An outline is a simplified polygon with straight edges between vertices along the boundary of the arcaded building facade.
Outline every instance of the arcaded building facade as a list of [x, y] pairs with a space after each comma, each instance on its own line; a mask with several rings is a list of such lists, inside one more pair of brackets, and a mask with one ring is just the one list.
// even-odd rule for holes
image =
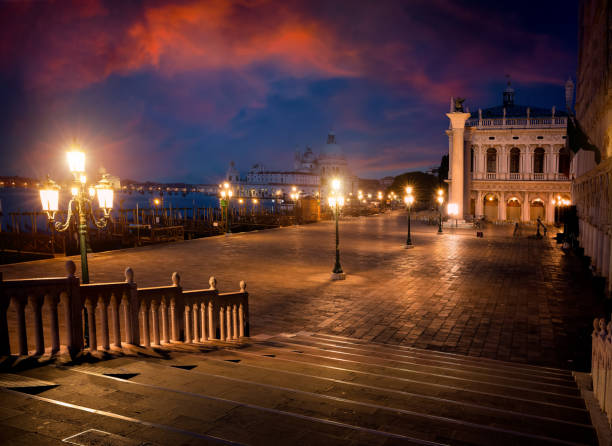
[[479, 110], [473, 113], [465, 112], [452, 101], [451, 112], [447, 114], [452, 124], [446, 132], [449, 138], [449, 209], [456, 209], [459, 218], [484, 218], [489, 221], [535, 221], [539, 216], [543, 222], [553, 223], [555, 216], [555, 208], [559, 198], [570, 200], [571, 181], [569, 177], [570, 157], [566, 145], [567, 114], [558, 110], [515, 104], [515, 91], [509, 84], [503, 93], [501, 105]]
[[[584, 248], [585, 255], [589, 256], [595, 273], [608, 279], [612, 277], [612, 93], [612, 5], [610, 0], [581, 0], [580, 5], [579, 28], [579, 53], [577, 75], [575, 118], [576, 137], [572, 141], [572, 149], [577, 152], [572, 162], [572, 172], [575, 177], [572, 188], [572, 199], [576, 206], [580, 224], [579, 235], [580, 246]], [[612, 291], [612, 281], [608, 280], [609, 291]]]

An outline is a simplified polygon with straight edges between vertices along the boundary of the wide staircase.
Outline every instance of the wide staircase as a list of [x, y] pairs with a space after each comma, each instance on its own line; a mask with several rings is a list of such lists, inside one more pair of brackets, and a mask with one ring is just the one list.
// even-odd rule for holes
[[598, 444], [589, 416], [570, 371], [510, 363], [399, 346], [390, 346], [330, 335], [301, 332], [284, 336], [251, 338], [232, 343], [213, 341], [207, 344], [177, 344], [167, 349], [151, 349], [152, 354], [123, 356], [104, 361], [66, 365], [48, 365], [19, 372], [0, 374], [0, 444], [155, 445], [201, 444], [306, 445], [436, 445], [440, 444], [469, 445]]

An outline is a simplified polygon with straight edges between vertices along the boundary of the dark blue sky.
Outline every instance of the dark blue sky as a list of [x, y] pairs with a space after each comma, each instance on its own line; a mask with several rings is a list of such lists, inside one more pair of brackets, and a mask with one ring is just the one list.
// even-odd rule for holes
[[44, 176], [49, 173], [58, 178], [66, 175], [64, 152], [74, 137], [81, 141], [88, 154], [88, 168], [103, 166], [120, 177], [141, 180], [213, 182], [223, 175], [231, 159], [244, 171], [257, 161], [276, 169], [291, 169], [294, 148], [309, 145], [318, 153], [330, 128], [335, 131], [354, 172], [364, 178], [376, 178], [434, 166], [447, 150], [446, 127], [450, 96], [462, 96], [471, 110], [500, 104], [506, 74], [511, 75], [518, 103], [564, 109], [563, 81], [574, 75], [577, 59], [577, 2], [544, 0], [503, 2], [447, 0], [365, 1], [269, 1], [146, 1], [61, 0], [0, 3], [0, 81], [1, 115], [0, 175]]

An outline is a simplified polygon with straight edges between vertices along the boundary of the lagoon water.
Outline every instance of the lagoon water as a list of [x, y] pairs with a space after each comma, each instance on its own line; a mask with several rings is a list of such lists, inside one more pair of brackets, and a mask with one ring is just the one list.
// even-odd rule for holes
[[[179, 192], [170, 194], [166, 192], [161, 197], [158, 191], [154, 193], [146, 192], [142, 194], [138, 192], [115, 192], [114, 203], [114, 208], [135, 209], [137, 205], [141, 209], [153, 208], [153, 201], [156, 197], [161, 200], [161, 205], [165, 209], [190, 208], [214, 208], [219, 207], [219, 200], [217, 196], [196, 192], [191, 192], [184, 195]], [[7, 230], [11, 223], [9, 212], [42, 212], [38, 188], [15, 188], [9, 187], [0, 189], [0, 226], [2, 230]], [[66, 209], [71, 195], [65, 191], [60, 191], [60, 209]], [[46, 230], [47, 222], [45, 216], [39, 216], [36, 223], [38, 230]], [[272, 200], [260, 200], [260, 206], [269, 207], [273, 206]], [[94, 209], [97, 208], [97, 200], [94, 198]], [[248, 199], [244, 206], [250, 206]], [[112, 215], [117, 215], [115, 210]]]

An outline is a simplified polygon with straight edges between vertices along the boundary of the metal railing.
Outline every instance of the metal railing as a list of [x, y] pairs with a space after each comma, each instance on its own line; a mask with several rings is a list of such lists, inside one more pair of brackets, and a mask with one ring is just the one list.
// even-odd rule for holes
[[127, 345], [158, 346], [180, 342], [189, 343], [213, 340], [234, 341], [249, 335], [249, 307], [245, 281], [240, 281], [240, 291], [219, 294], [216, 278], [210, 277], [208, 289], [184, 291], [180, 284], [180, 275], [175, 272], [172, 276], [172, 285], [159, 287], [137, 288], [131, 267], [125, 270], [125, 282], [90, 284], [81, 284], [78, 278], [74, 276], [76, 269], [74, 262], [68, 261], [66, 265], [67, 277], [14, 280], [3, 280], [0, 274], [0, 356], [15, 354], [21, 356], [68, 353], [73, 356], [86, 349], [91, 353], [101, 350], [120, 349]]

